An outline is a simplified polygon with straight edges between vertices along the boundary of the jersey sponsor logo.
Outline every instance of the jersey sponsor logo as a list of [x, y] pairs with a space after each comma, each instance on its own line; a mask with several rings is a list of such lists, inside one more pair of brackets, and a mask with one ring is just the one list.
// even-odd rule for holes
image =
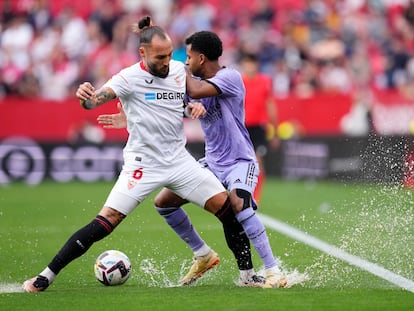
[[154, 93], [145, 93], [145, 100], [149, 101], [158, 100], [184, 100], [185, 93], [183, 92], [158, 92]]
[[145, 79], [145, 82], [148, 84], [152, 84], [153, 83], [153, 79], [149, 80]]
[[145, 100], [155, 100], [156, 98], [156, 94], [154, 93], [145, 93]]

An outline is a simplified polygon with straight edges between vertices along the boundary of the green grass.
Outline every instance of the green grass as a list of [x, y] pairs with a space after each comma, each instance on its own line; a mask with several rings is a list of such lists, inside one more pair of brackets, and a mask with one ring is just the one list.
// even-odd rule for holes
[[[195, 226], [207, 243], [219, 253], [222, 260], [219, 266], [207, 274], [193, 286], [184, 288], [173, 287], [189, 267], [192, 254], [152, 208], [152, 196], [141, 205], [107, 238], [93, 245], [87, 253], [64, 269], [50, 288], [45, 292], [37, 294], [13, 293], [21, 282], [41, 271], [71, 234], [92, 219], [99, 210], [112, 186], [110, 183], [72, 183], [62, 184], [47, 182], [34, 187], [16, 183], [0, 189], [0, 291], [0, 310], [162, 310], [342, 310], [414, 310], [414, 294], [360, 269], [329, 256], [269, 229], [268, 233], [274, 252], [283, 262], [285, 271], [308, 275], [310, 279], [289, 289], [269, 290], [237, 287], [234, 282], [238, 275], [234, 259], [225, 245], [220, 223], [211, 215], [192, 205], [185, 207]], [[262, 197], [260, 212], [279, 219], [355, 255], [380, 265], [413, 281], [414, 238], [413, 197], [411, 191], [390, 185], [356, 185], [325, 182], [285, 181], [268, 178]], [[122, 286], [107, 288], [96, 281], [93, 271], [93, 264], [97, 256], [106, 249], [119, 249], [130, 257], [133, 267], [131, 278]], [[255, 267], [261, 268], [261, 262], [253, 251]]]

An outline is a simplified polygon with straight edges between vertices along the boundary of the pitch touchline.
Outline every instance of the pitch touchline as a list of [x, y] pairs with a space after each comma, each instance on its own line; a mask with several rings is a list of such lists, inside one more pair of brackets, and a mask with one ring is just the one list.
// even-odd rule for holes
[[269, 216], [260, 213], [256, 213], [262, 221], [264, 225], [276, 231], [312, 247], [351, 264], [369, 272], [385, 280], [413, 293], [414, 293], [414, 282], [411, 280], [394, 273], [378, 265], [348, 253], [333, 245], [327, 243], [317, 238], [305, 233], [287, 224]]

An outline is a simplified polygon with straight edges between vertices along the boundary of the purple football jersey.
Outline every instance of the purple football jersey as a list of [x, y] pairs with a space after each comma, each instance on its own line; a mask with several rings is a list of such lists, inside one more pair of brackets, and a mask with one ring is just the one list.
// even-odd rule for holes
[[252, 143], [245, 125], [245, 113], [244, 106], [245, 88], [240, 73], [234, 69], [223, 67], [214, 77], [205, 80], [216, 87], [220, 94], [216, 96], [200, 99], [207, 111], [206, 116], [200, 119], [205, 136], [205, 155], [207, 163], [212, 171], [220, 171], [240, 161], [256, 161], [255, 153]]

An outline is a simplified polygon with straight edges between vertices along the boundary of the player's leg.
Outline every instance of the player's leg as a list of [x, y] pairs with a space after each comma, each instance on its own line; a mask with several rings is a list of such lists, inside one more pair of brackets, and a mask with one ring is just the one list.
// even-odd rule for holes
[[181, 206], [189, 202], [182, 198], [167, 188], [163, 188], [157, 195], [154, 200], [155, 207], [157, 211], [177, 234], [190, 248], [194, 252], [195, 257], [208, 255], [210, 249], [199, 235], [193, 226], [187, 214]]
[[233, 210], [231, 206], [229, 198], [224, 205], [215, 213], [215, 216], [222, 222], [226, 240], [228, 246], [233, 253], [236, 260], [240, 275], [238, 284], [241, 286], [260, 287], [264, 284], [264, 278], [255, 273], [253, 265], [250, 245], [250, 241], [241, 225], [236, 218]]
[[[228, 247], [232, 251], [238, 265], [240, 276], [239, 285], [244, 286], [251, 286], [255, 287], [263, 285], [264, 281], [264, 278], [256, 274], [254, 271], [251, 253], [250, 242], [242, 227], [235, 217], [233, 210], [228, 208], [227, 202], [223, 207], [220, 202], [214, 202], [212, 201], [207, 204], [206, 209], [210, 210], [222, 222], [226, 240]], [[198, 161], [203, 168], [209, 169], [204, 157]], [[217, 207], [219, 207], [219, 211], [217, 211]]]
[[[249, 239], [254, 246], [262, 261], [266, 272], [266, 281], [263, 287], [282, 287], [286, 286], [286, 281], [284, 277], [280, 275], [279, 264], [273, 254], [264, 225], [256, 215], [252, 205], [252, 195], [255, 183], [254, 176], [257, 176], [257, 168], [255, 163], [242, 163], [235, 166], [226, 178], [226, 182], [229, 184], [231, 205], [236, 215], [237, 220], [240, 223]], [[239, 182], [235, 183], [236, 179]], [[246, 181], [242, 183], [240, 181]]]
[[45, 269], [36, 277], [24, 282], [23, 287], [27, 292], [35, 292], [45, 290], [54, 280], [59, 272], [70, 263], [70, 262], [86, 253], [93, 243], [98, 241], [110, 234], [113, 230], [122, 220], [126, 216], [108, 207], [103, 207], [99, 215], [88, 224], [73, 234], [66, 242]]
[[[249, 269], [252, 265], [251, 255], [249, 241], [244, 233], [242, 228], [235, 218], [232, 208], [228, 208], [229, 204], [227, 192], [219, 180], [209, 170], [202, 167], [193, 160], [189, 159], [184, 163], [183, 167], [178, 167], [177, 172], [179, 176], [179, 182], [173, 188], [174, 192], [178, 193], [182, 197], [186, 197], [184, 201], [177, 200], [177, 198], [171, 197], [163, 202], [164, 207], [172, 207], [174, 202], [178, 205], [188, 201], [190, 201], [204, 208], [217, 216], [223, 224], [224, 231], [227, 244], [234, 254], [240, 269]], [[196, 276], [191, 273], [194, 267], [198, 262], [194, 262], [193, 267], [182, 282], [186, 283], [188, 279], [192, 282], [200, 276]], [[186, 224], [187, 228], [187, 232], [194, 230], [189, 221], [181, 221], [182, 224]], [[175, 220], [176, 225], [169, 224], [173, 227], [179, 227], [180, 223], [179, 219]], [[220, 209], [225, 212], [217, 214]], [[184, 213], [180, 213], [184, 218]]]
[[188, 181], [185, 187], [177, 189], [182, 192], [182, 195], [188, 200], [204, 208], [214, 214], [222, 222], [227, 244], [230, 249], [233, 253], [235, 257], [241, 274], [248, 272], [252, 273], [251, 274], [250, 282], [241, 284], [245, 286], [256, 286], [264, 284], [262, 279], [254, 274], [250, 248], [250, 243], [241, 226], [236, 219], [233, 211], [229, 204], [228, 196], [221, 183], [212, 172], [207, 169], [194, 166], [191, 170], [191, 177], [198, 175], [202, 178], [195, 178], [194, 186], [188, 191], [187, 187], [193, 183]]
[[44, 291], [54, 280], [59, 272], [75, 259], [81, 256], [96, 242], [102, 239], [111, 233], [116, 226], [150, 193], [159, 185], [143, 180], [140, 186], [128, 190], [129, 181], [138, 176], [134, 171], [129, 172], [122, 172], [98, 215], [88, 224], [74, 233], [65, 243], [49, 264], [38, 276], [28, 280], [23, 283], [23, 289], [28, 292], [35, 292]]
[[220, 260], [218, 255], [201, 238], [193, 226], [187, 214], [187, 213], [180, 207], [189, 201], [183, 199], [169, 189], [164, 188], [157, 195], [154, 201], [156, 209], [158, 212], [183, 241], [190, 247], [194, 254], [194, 258], [193, 263], [189, 271], [184, 278], [180, 281], [181, 285], [188, 285], [194, 282], [206, 272], [218, 264]]

